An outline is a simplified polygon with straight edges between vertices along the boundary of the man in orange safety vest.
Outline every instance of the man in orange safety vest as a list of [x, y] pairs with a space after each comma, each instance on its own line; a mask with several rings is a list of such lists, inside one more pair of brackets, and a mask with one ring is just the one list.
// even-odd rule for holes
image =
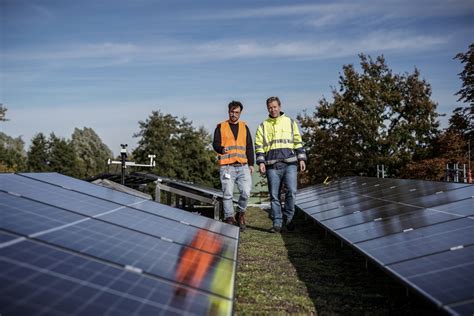
[[[245, 217], [245, 213], [250, 195], [252, 183], [251, 176], [254, 170], [254, 152], [251, 134], [245, 122], [240, 121], [240, 116], [243, 109], [242, 103], [238, 101], [231, 101], [228, 106], [228, 111], [229, 119], [218, 124], [214, 132], [213, 147], [218, 155], [218, 161], [220, 168], [220, 179], [222, 187], [223, 195], [224, 221], [229, 224], [237, 224], [243, 232], [246, 228]], [[233, 196], [234, 183], [237, 184], [240, 194], [237, 206], [237, 212], [234, 219]]]

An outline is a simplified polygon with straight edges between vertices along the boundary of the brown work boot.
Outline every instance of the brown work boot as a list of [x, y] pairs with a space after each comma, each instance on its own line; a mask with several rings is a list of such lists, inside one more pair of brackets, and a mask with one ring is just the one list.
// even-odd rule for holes
[[225, 218], [224, 222], [231, 225], [235, 225], [236, 223], [235, 219], [232, 217], [229, 217]]
[[245, 216], [245, 212], [238, 212], [237, 215], [237, 222], [239, 226], [241, 231], [245, 231], [246, 227]]

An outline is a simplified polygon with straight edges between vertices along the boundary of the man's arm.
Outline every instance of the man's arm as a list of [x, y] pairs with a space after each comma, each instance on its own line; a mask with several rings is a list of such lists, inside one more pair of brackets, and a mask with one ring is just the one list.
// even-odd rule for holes
[[294, 135], [294, 144], [293, 144], [295, 152], [296, 152], [298, 161], [299, 161], [299, 166], [301, 171], [305, 171], [306, 169], [306, 162], [307, 158], [305, 150], [303, 146], [302, 138], [298, 124], [294, 121], [293, 120], [294, 127], [293, 125]]
[[252, 166], [255, 164], [254, 151], [254, 146], [251, 134], [249, 129], [247, 125], [246, 128], [247, 136], [246, 153], [248, 164]]
[[217, 153], [221, 154], [225, 153], [223, 151], [224, 148], [222, 147], [221, 140], [220, 124], [218, 124], [214, 132], [214, 136], [212, 146], [213, 144], [213, 148]]
[[265, 163], [265, 154], [263, 146], [263, 122], [257, 129], [256, 135], [255, 138], [255, 144], [256, 162], [259, 167], [259, 169], [260, 173], [264, 174], [266, 170]]
[[254, 147], [250, 131], [247, 125], [246, 126], [246, 131], [247, 135], [246, 140], [247, 138], [246, 149], [246, 154], [248, 162], [249, 168], [252, 175], [254, 171], [254, 162], [255, 164], [254, 155]]
[[306, 161], [307, 159], [306, 153], [304, 148], [303, 145], [302, 138], [298, 124], [294, 121], [293, 120], [294, 139], [293, 144], [293, 148], [297, 154], [297, 157], [299, 161]]

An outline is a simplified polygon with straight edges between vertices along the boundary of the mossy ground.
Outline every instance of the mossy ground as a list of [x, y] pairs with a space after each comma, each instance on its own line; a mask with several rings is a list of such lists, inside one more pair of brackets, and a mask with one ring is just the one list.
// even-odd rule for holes
[[247, 210], [247, 230], [240, 234], [236, 291], [234, 309], [235, 314], [298, 314], [331, 315], [341, 314], [356, 315], [430, 315], [440, 314], [438, 310], [413, 293], [407, 296], [407, 291], [402, 285], [385, 273], [371, 264], [367, 269], [365, 259], [347, 246], [343, 246], [339, 240], [331, 236], [327, 236], [312, 220], [306, 220], [301, 213], [294, 219], [297, 226], [296, 231], [279, 234], [272, 234], [266, 231], [271, 227], [271, 221], [264, 210], [254, 207]]

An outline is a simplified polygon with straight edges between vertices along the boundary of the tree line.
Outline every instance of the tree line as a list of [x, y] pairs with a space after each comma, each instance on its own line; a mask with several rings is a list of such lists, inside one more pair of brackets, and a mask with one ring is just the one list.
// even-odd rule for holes
[[105, 170], [106, 162], [108, 158], [112, 157], [112, 152], [101, 140], [94, 130], [90, 128], [85, 127], [82, 129], [75, 128], [70, 140], [64, 138], [58, 137], [53, 133], [47, 136], [42, 133], [36, 134], [32, 139], [28, 151], [24, 151], [24, 143], [21, 137], [13, 138], [1, 132], [0, 133], [0, 172], [20, 172], [24, 171], [39, 172], [57, 172], [79, 178], [86, 178], [96, 174]]
[[395, 177], [434, 180], [443, 180], [447, 163], [468, 164], [468, 147], [474, 131], [474, 107], [473, 103], [474, 77], [474, 44], [471, 44], [467, 53], [460, 53], [454, 57], [464, 64], [464, 69], [459, 75], [462, 82], [462, 89], [455, 94], [459, 96], [458, 101], [468, 102], [468, 106], [456, 108], [449, 120], [449, 127], [443, 131], [439, 129], [439, 115], [436, 111], [437, 104], [431, 99], [431, 85], [421, 78], [420, 71], [415, 68], [414, 73], [394, 74], [387, 65], [383, 55], [374, 59], [363, 54], [359, 55], [361, 71], [357, 71], [353, 65], [345, 65], [339, 79], [339, 86], [332, 89], [332, 101], [322, 98], [316, 106], [313, 113], [305, 112], [297, 117], [303, 129], [303, 137], [309, 152], [309, 172], [303, 180], [308, 183], [324, 180], [326, 176], [333, 177], [352, 175], [362, 175], [375, 176], [377, 165], [384, 165], [390, 177]]
[[[325, 178], [352, 175], [376, 176], [376, 165], [384, 165], [390, 177], [442, 180], [446, 163], [468, 163], [467, 148], [474, 132], [474, 44], [470, 44], [467, 53], [460, 53], [454, 57], [465, 66], [459, 76], [463, 87], [455, 94], [467, 106], [455, 108], [449, 120], [449, 127], [443, 130], [439, 128], [437, 105], [431, 98], [432, 89], [416, 68], [412, 73], [394, 74], [382, 56], [374, 58], [360, 53], [360, 71], [352, 64], [343, 66], [337, 87], [332, 87], [332, 99], [320, 98], [312, 113], [302, 112], [297, 118], [302, 128], [303, 136], [309, 159], [307, 172], [300, 179], [305, 184], [320, 182]], [[130, 160], [145, 163], [150, 152], [157, 155], [157, 166], [152, 170], [146, 170], [159, 175], [219, 187], [218, 169], [215, 154], [211, 148], [211, 134], [204, 127], [195, 128], [191, 121], [158, 111], [153, 111], [146, 120], [138, 122], [139, 131], [133, 136], [138, 138], [138, 145], [129, 156]], [[51, 133], [48, 137], [40, 132], [32, 138], [28, 151], [24, 151], [24, 143], [20, 137], [14, 138], [0, 132], [0, 172], [35, 171], [53, 171], [80, 178], [87, 178], [106, 171], [106, 160], [112, 157], [112, 153], [92, 128], [75, 129], [70, 139], [60, 138]], [[0, 122], [6, 120], [7, 108], [0, 104]]]

